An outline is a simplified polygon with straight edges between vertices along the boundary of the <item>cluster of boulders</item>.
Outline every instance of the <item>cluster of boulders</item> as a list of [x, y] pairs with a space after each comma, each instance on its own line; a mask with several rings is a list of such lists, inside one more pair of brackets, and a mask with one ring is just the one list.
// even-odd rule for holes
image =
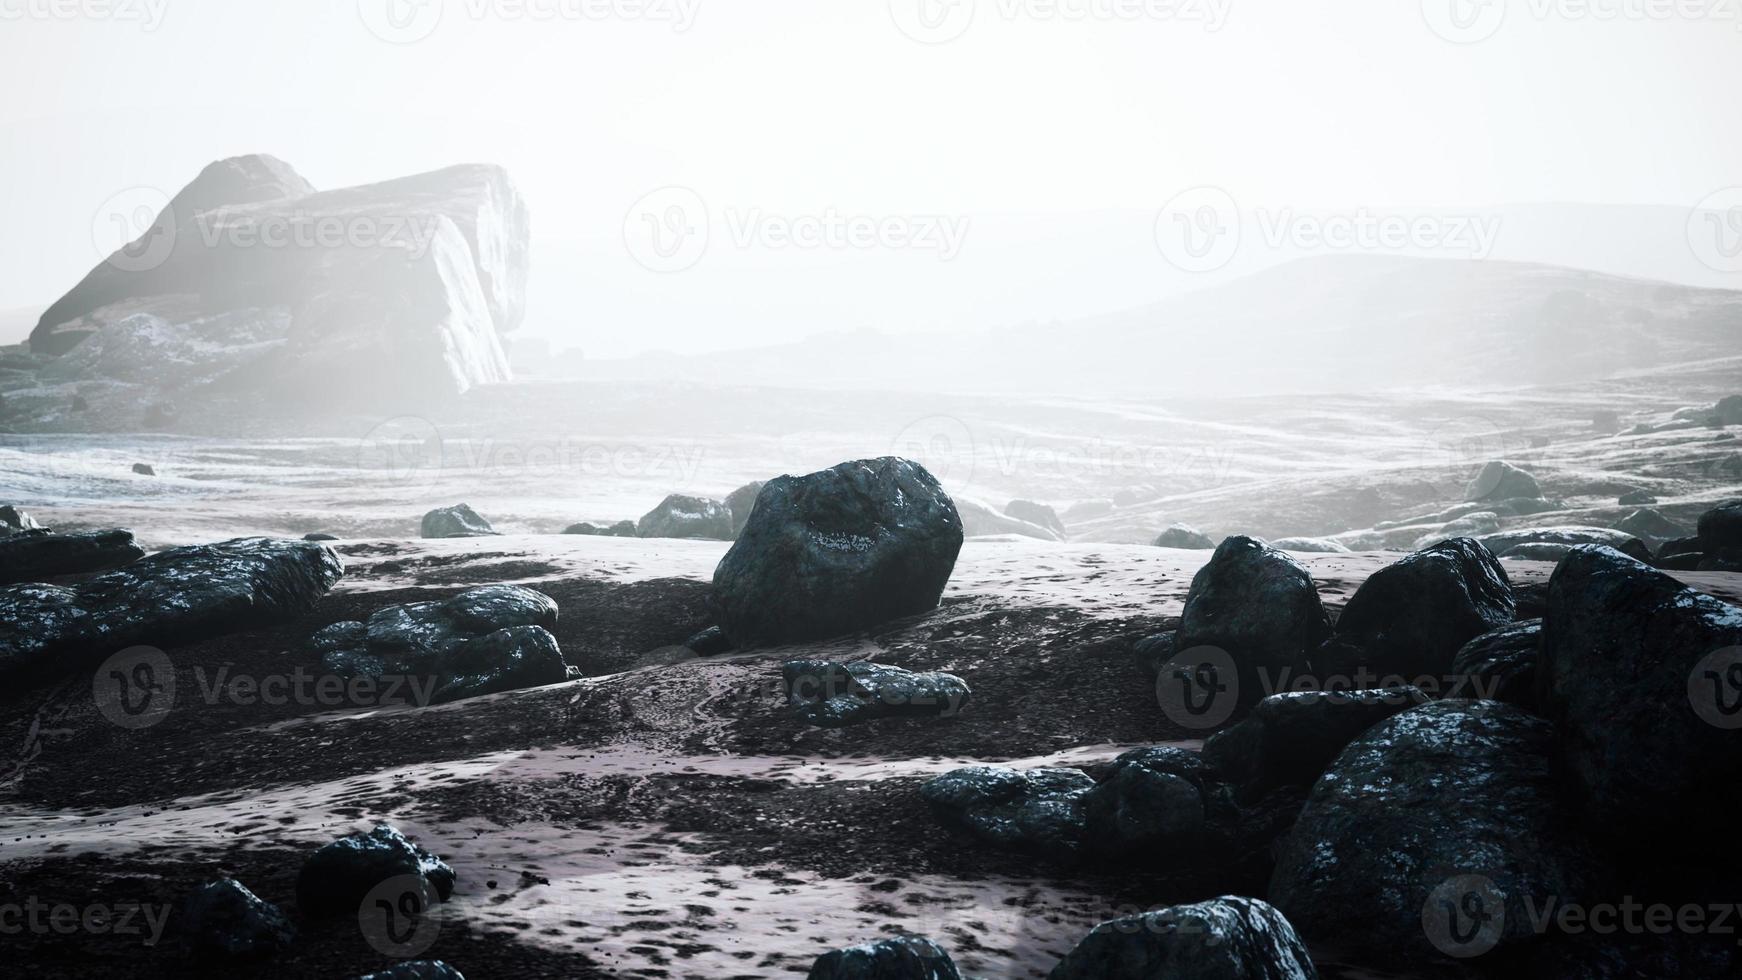
[[[322, 846], [305, 859], [295, 882], [297, 908], [306, 928], [327, 929], [341, 919], [362, 927], [363, 935], [384, 955], [395, 954], [433, 924], [431, 909], [451, 897], [457, 876], [448, 864], [389, 824], [378, 824], [368, 830], [352, 833]], [[180, 945], [205, 967], [249, 968], [287, 950], [298, 937], [298, 928], [280, 907], [262, 899], [235, 878], [221, 877], [204, 884], [181, 900], [177, 922]], [[440, 961], [401, 961], [360, 980], [465, 980], [458, 971]]]
[[422, 679], [430, 702], [437, 703], [562, 682], [578, 675], [566, 662], [553, 633], [558, 617], [557, 603], [548, 596], [524, 587], [500, 585], [473, 589], [444, 600], [388, 606], [372, 614], [366, 622], [337, 622], [315, 633], [310, 642], [326, 672], [337, 677], [404, 678]]
[[[1742, 958], [1727, 942], [1663, 929], [1645, 939], [1567, 928], [1544, 908], [1611, 909], [1641, 893], [1695, 904], [1721, 894], [1737, 863], [1710, 850], [1741, 803], [1742, 611], [1605, 544], [1570, 545], [1529, 619], [1500, 561], [1478, 540], [1438, 542], [1370, 576], [1332, 624], [1304, 570], [1288, 555], [1247, 538], [1226, 540], [1193, 582], [1179, 630], [1140, 643], [1138, 653], [1165, 684], [1178, 680], [1230, 706], [1199, 753], [1168, 745], [1128, 751], [1095, 778], [1076, 768], [965, 767], [928, 781], [919, 794], [943, 825], [990, 846], [1109, 866], [1191, 867], [1270, 902], [1253, 906], [1307, 940], [1382, 969], [1430, 970], [1458, 963], [1490, 975], [1625, 977], [1648, 961], [1655, 976], [1732, 975]], [[1179, 942], [1108, 925], [1083, 940], [1053, 977], [1311, 976], [1310, 962], [1290, 963], [1289, 945], [1264, 944], [1259, 966], [1233, 973], [1200, 949], [1190, 969], [1178, 964]], [[1740, 510], [1729, 504], [1710, 513], [1701, 528], [1718, 544]]]

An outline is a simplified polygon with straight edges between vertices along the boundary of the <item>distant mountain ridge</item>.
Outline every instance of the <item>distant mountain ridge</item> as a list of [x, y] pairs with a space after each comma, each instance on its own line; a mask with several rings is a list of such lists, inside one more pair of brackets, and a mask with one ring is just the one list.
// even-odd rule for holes
[[1313, 391], [1344, 392], [1426, 386], [1505, 387], [1561, 383], [1742, 353], [1742, 291], [1687, 286], [1528, 263], [1379, 256], [1329, 256], [1297, 260], [1238, 280], [1115, 314], [1061, 323], [948, 334], [892, 335], [868, 331], [814, 338], [793, 344], [689, 356], [666, 354], [577, 365], [579, 376], [618, 379], [687, 379], [797, 387], [842, 385], [972, 391], [1214, 393]]

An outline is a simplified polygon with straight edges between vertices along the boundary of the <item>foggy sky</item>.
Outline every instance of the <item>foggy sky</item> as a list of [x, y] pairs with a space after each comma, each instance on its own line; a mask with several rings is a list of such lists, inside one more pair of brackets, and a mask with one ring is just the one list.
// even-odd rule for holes
[[[1209, 281], [1170, 262], [1155, 246], [1153, 215], [1183, 191], [1208, 184], [1249, 210], [1417, 217], [1428, 208], [1475, 213], [1498, 205], [1556, 202], [1659, 206], [1671, 248], [1678, 216], [1720, 189], [1742, 183], [1742, 128], [1734, 125], [1734, 93], [1742, 89], [1742, 9], [1714, 1], [1700, 17], [1657, 17], [1646, 0], [1573, 3], [1515, 0], [1502, 9], [1470, 0], [972, 0], [934, 6], [930, 37], [917, 0], [529, 0], [435, 0], [388, 10], [407, 1], [0, 0], [0, 112], [9, 216], [0, 271], [0, 309], [46, 305], [102, 257], [105, 203], [134, 187], [174, 192], [212, 159], [256, 150], [282, 156], [323, 189], [473, 161], [501, 162], [515, 176], [533, 209], [535, 269], [527, 330], [603, 355], [744, 346], [863, 326], [906, 331], [1066, 319], [1139, 305]], [[632, 208], [666, 186], [694, 194], [710, 216], [708, 248], [692, 266], [662, 273], [637, 260]], [[791, 230], [894, 227], [894, 242], [802, 248], [783, 243]], [[1554, 250], [1516, 232], [1506, 257], [1557, 260]], [[1211, 278], [1278, 258], [1263, 241]], [[1434, 33], [1473, 24], [1458, 43]], [[1705, 269], [1708, 285], [1742, 279]]]

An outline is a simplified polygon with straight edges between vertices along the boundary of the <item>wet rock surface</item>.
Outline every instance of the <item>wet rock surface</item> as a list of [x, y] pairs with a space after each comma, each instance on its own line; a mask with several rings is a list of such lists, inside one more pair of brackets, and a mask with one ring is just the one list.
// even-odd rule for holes
[[66, 673], [84, 667], [131, 646], [146, 644], [167, 649], [249, 625], [285, 620], [306, 612], [343, 576], [343, 565], [332, 550], [321, 544], [256, 538], [165, 551], [72, 586], [29, 584], [0, 588], [0, 676]]
[[1480, 699], [1501, 701], [1536, 710], [1536, 675], [1541, 645], [1542, 619], [1534, 618], [1518, 621], [1470, 640], [1454, 656], [1452, 668], [1453, 676], [1465, 684], [1461, 694]]
[[39, 582], [58, 577], [104, 571], [124, 566], [145, 556], [145, 551], [137, 544], [131, 531], [118, 529], [102, 531], [64, 534], [50, 533], [44, 530], [21, 530], [0, 538], [0, 585], [28, 582]]
[[1279, 911], [1261, 900], [1228, 896], [1205, 902], [1171, 907], [1105, 922], [1080, 941], [1051, 972], [1049, 980], [1314, 980], [1318, 974], [1299, 935]]
[[767, 483], [741, 535], [714, 572], [714, 588], [723, 630], [740, 646], [772, 645], [843, 635], [935, 608], [964, 541], [961, 521], [949, 496], [922, 466], [896, 457], [847, 463], [803, 477], [782, 476]]
[[1180, 651], [1212, 647], [1227, 652], [1238, 672], [1238, 700], [1256, 703], [1264, 689], [1286, 673], [1305, 674], [1309, 653], [1318, 647], [1330, 631], [1329, 621], [1311, 577], [1299, 562], [1248, 537], [1228, 537], [1194, 578], [1184, 608], [1176, 642]]
[[[1629, 533], [1607, 528], [1570, 526], [1561, 527], [1529, 528], [1482, 536], [1479, 541], [1494, 554], [1505, 554], [1523, 545], [1558, 546], [1566, 549], [1586, 545], [1602, 545], [1615, 548], [1644, 561], [1650, 561], [1651, 553], [1644, 543]], [[1555, 560], [1564, 556], [1564, 552], [1558, 552]]]
[[1734, 733], [1742, 675], [1742, 609], [1702, 593], [1611, 548], [1579, 548], [1555, 570], [1543, 623], [1535, 693], [1542, 713], [1557, 725], [1559, 756], [1591, 827], [1603, 834], [1626, 838], [1662, 827], [1667, 818], [1679, 829], [1668, 851], [1705, 850], [1701, 842], [1720, 829], [1742, 801], [1742, 747]]
[[1412, 686], [1381, 690], [1283, 693], [1267, 697], [1237, 724], [1212, 736], [1204, 745], [1203, 762], [1219, 780], [1234, 786], [1240, 802], [1254, 802], [1281, 788], [1309, 789], [1349, 743], [1389, 718], [1427, 702], [1427, 696]]
[[1408, 556], [1370, 576], [1350, 600], [1338, 620], [1334, 635], [1314, 656], [1314, 669], [1321, 675], [1352, 679], [1362, 674], [1403, 679], [1449, 677], [1456, 652], [1469, 640], [1514, 621], [1516, 608], [1508, 575], [1489, 550], [1469, 538], [1450, 540]]
[[841, 664], [822, 661], [790, 661], [782, 665], [783, 684], [797, 716], [806, 723], [823, 727], [840, 727], [878, 718], [950, 718], [960, 713], [972, 696], [967, 684], [956, 675], [939, 672], [915, 673], [904, 669], [863, 662]]
[[920, 937], [902, 936], [829, 952], [820, 957], [810, 970], [807, 980], [961, 980], [961, 976], [947, 952], [936, 943]]
[[707, 498], [676, 494], [667, 497], [655, 508], [638, 521], [636, 527], [638, 536], [645, 538], [693, 538], [728, 541], [735, 537], [733, 513], [724, 502]]
[[459, 538], [489, 536], [497, 533], [488, 521], [468, 505], [462, 504], [430, 511], [422, 517], [420, 531], [423, 538]]
[[1501, 952], [1536, 939], [1527, 913], [1547, 901], [1588, 902], [1608, 892], [1600, 861], [1581, 833], [1577, 811], [1563, 802], [1555, 773], [1555, 731], [1547, 722], [1516, 707], [1495, 702], [1450, 700], [1419, 707], [1386, 720], [1350, 745], [1319, 780], [1282, 848], [1268, 896], [1310, 943], [1360, 947], [1368, 960], [1392, 966], [1441, 962], [1461, 954]]
[[194, 956], [227, 959], [245, 959], [269, 956], [289, 946], [296, 937], [295, 927], [278, 907], [261, 899], [235, 879], [223, 878], [204, 885], [188, 896], [180, 907], [183, 940]]
[[311, 854], [298, 872], [296, 890], [298, 910], [306, 917], [356, 916], [363, 901], [378, 887], [404, 879], [426, 884], [428, 903], [448, 900], [455, 885], [455, 871], [438, 857], [413, 842], [392, 825], [380, 824], [368, 831], [358, 831], [327, 844]]
[[558, 609], [553, 599], [534, 590], [513, 586], [490, 586], [474, 589], [442, 601], [389, 606], [372, 614], [366, 621], [344, 621], [327, 626], [310, 638], [310, 645], [321, 655], [323, 668], [340, 677], [403, 677], [424, 682], [421, 689], [414, 683], [414, 693], [435, 703], [561, 682], [570, 677], [569, 667], [551, 631], [557, 627]]
[[954, 771], [925, 783], [920, 794], [939, 821], [997, 848], [1032, 851], [1062, 858], [1078, 854], [1084, 847], [1086, 796], [1096, 786], [1093, 779], [1078, 769], [1037, 769], [1024, 772], [996, 766], [973, 766]]

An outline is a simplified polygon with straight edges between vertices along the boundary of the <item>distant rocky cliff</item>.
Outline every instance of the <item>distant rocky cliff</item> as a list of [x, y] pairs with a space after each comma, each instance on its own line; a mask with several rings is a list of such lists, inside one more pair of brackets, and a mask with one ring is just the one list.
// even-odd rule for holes
[[42, 315], [25, 348], [0, 350], [0, 418], [79, 428], [129, 428], [129, 421], [173, 419], [207, 402], [269, 404], [276, 408], [410, 404], [447, 398], [511, 377], [502, 337], [524, 319], [529, 243], [529, 210], [504, 170], [490, 165], [465, 165], [365, 186], [318, 192], [287, 163], [263, 154], [216, 161], [173, 198], [144, 233], [97, 266]]

